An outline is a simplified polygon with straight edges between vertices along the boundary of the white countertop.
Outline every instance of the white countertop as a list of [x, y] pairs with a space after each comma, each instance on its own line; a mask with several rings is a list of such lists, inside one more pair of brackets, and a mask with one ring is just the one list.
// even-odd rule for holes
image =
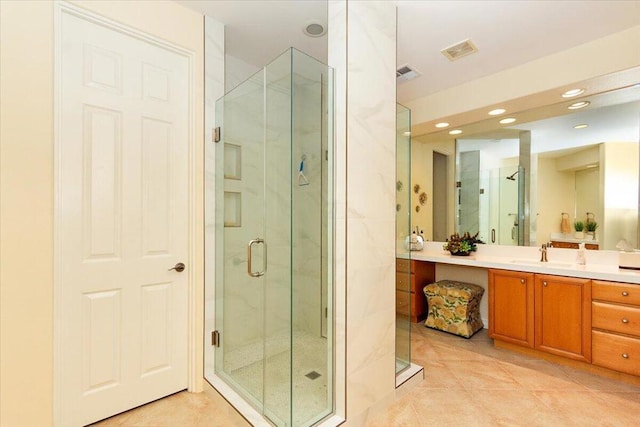
[[618, 251], [585, 250], [586, 258], [586, 265], [579, 265], [575, 264], [577, 249], [549, 248], [547, 252], [548, 263], [540, 262], [540, 250], [536, 247], [525, 247], [490, 245], [478, 245], [478, 251], [473, 253], [469, 256], [453, 256], [442, 249], [443, 242], [426, 242], [423, 250], [409, 252], [402, 248], [397, 251], [397, 257], [439, 263], [472, 267], [501, 269], [584, 278], [640, 284], [640, 271], [623, 269], [618, 268]]

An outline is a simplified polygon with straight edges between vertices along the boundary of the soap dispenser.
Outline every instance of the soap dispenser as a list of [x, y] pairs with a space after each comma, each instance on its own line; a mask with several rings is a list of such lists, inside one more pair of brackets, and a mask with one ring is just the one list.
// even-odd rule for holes
[[579, 265], [585, 265], [586, 263], [586, 259], [585, 252], [586, 248], [585, 247], [585, 243], [579, 243], [579, 246], [576, 257], [576, 264]]

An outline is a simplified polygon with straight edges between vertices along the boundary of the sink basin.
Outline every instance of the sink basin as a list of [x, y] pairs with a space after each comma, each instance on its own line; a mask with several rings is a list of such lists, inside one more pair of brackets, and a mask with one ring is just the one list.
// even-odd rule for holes
[[516, 264], [531, 265], [544, 267], [569, 268], [573, 266], [573, 263], [561, 262], [544, 262], [532, 260], [522, 259], [515, 259], [510, 262]]

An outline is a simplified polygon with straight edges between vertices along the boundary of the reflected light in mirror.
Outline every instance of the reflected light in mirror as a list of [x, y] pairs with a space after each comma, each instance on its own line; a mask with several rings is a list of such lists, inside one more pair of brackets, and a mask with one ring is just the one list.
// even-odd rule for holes
[[564, 98], [569, 98], [574, 97], [580, 95], [585, 92], [585, 89], [579, 88], [580, 89], [575, 89], [569, 90], [563, 93], [562, 96]]
[[583, 129], [588, 127], [588, 124], [579, 124], [574, 126], [574, 129]]
[[514, 118], [506, 118], [499, 121], [500, 124], [508, 124], [513, 123], [517, 120]]
[[579, 109], [586, 107], [591, 104], [590, 103], [589, 101], [581, 101], [571, 104], [572, 105], [568, 106], [568, 109], [572, 110]]
[[456, 130], [451, 130], [449, 133], [449, 134], [454, 135], [458, 135], [462, 133], [462, 130], [458, 129], [454, 129]]

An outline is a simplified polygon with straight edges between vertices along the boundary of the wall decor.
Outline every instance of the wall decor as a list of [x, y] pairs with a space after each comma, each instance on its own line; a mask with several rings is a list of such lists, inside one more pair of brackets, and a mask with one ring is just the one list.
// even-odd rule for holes
[[425, 205], [425, 204], [427, 200], [427, 196], [426, 192], [422, 192], [419, 196], [419, 201], [420, 205]]
[[413, 188], [414, 193], [418, 194], [420, 190], [421, 186], [419, 184], [415, 184]]
[[396, 188], [398, 192], [402, 190], [403, 189], [403, 185], [402, 181], [398, 180], [396, 183]]

